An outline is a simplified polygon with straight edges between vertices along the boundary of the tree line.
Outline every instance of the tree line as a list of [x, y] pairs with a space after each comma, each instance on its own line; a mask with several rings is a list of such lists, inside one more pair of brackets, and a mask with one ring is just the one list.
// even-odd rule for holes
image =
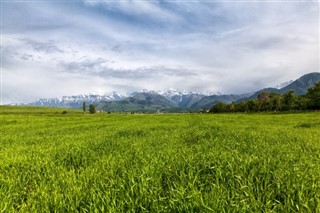
[[283, 111], [291, 111], [314, 110], [320, 110], [320, 82], [317, 82], [314, 87], [309, 88], [307, 93], [305, 95], [297, 96], [295, 95], [293, 90], [290, 90], [286, 93], [282, 95], [277, 93], [273, 93], [261, 92], [257, 97], [257, 99], [245, 101], [237, 103], [233, 102], [229, 104], [227, 104], [220, 102], [211, 107], [212, 108], [208, 111], [212, 113], [235, 112], [265, 112], [272, 111], [276, 112]]

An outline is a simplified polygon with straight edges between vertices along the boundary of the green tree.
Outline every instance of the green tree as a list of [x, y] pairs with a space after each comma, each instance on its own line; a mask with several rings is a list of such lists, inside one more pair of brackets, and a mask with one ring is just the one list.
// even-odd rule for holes
[[259, 107], [259, 102], [256, 100], [248, 100], [246, 103], [246, 111], [251, 112], [255, 112], [259, 111], [260, 105]]
[[227, 111], [227, 105], [224, 103], [220, 102], [216, 104], [211, 108], [211, 112], [216, 113], [228, 112]]
[[235, 111], [238, 112], [245, 112], [247, 107], [246, 103], [244, 102], [239, 102], [241, 103], [237, 103], [235, 107]]
[[299, 110], [307, 110], [308, 108], [308, 104], [309, 106], [310, 100], [304, 95], [300, 96], [298, 96], [296, 97], [295, 108]]
[[271, 93], [269, 96], [270, 99], [269, 104], [269, 110], [276, 111], [281, 111], [282, 107], [283, 97], [279, 94], [275, 93]]
[[258, 110], [268, 110], [268, 104], [270, 99], [269, 98], [269, 94], [266, 92], [261, 92], [257, 97], [258, 100], [260, 104], [260, 109]]
[[313, 109], [320, 109], [320, 82], [316, 83], [314, 87], [308, 89], [308, 91], [306, 95], [306, 96], [309, 100], [308, 108]]
[[294, 109], [294, 105], [296, 100], [295, 100], [296, 98], [294, 94], [294, 90], [289, 90], [288, 92], [283, 95], [283, 109], [286, 110], [292, 110]]
[[96, 110], [94, 105], [92, 104], [90, 104], [89, 107], [89, 112], [92, 114], [96, 113]]
[[235, 112], [236, 108], [236, 106], [234, 102], [233, 102], [228, 105], [227, 106], [227, 111], [230, 112]]
[[85, 114], [86, 110], [86, 102], [83, 102], [83, 111]]

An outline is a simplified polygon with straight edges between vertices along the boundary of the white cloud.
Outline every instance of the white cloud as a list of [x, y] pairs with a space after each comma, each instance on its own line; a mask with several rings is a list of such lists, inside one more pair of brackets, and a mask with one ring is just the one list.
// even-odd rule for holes
[[[78, 3], [54, 3], [50, 2], [5, 4], [2, 56], [3, 66], [3, 103], [31, 101], [37, 98], [84, 93], [104, 93], [113, 91], [128, 92], [145, 88], [156, 90], [170, 88], [193, 90], [219, 91], [223, 93], [238, 93], [249, 92], [296, 78], [308, 72], [319, 71], [319, 8], [312, 3], [235, 3], [167, 2], [123, 1], [116, 3], [108, 1], [92, 2], [88, 0], [85, 5]], [[15, 6], [25, 6], [17, 13], [13, 13]]]

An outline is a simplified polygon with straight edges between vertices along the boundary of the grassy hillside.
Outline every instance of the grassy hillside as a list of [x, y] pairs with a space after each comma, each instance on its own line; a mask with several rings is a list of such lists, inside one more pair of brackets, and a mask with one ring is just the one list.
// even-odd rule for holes
[[0, 117], [0, 212], [53, 212], [165, 212], [320, 212], [320, 144], [319, 140], [320, 124], [320, 113], [282, 114], [165, 114], [161, 115], [101, 114], [88, 115], [76, 110], [63, 115], [60, 109], [2, 107]]

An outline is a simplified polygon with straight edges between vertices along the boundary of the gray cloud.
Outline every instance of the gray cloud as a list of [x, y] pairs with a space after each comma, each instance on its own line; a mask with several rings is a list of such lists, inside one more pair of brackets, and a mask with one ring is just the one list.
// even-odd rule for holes
[[47, 54], [54, 53], [62, 53], [65, 52], [58, 48], [54, 41], [50, 40], [51, 41], [43, 42], [35, 41], [31, 39], [20, 39], [24, 42], [32, 47], [35, 51], [42, 52]]
[[29, 54], [23, 54], [21, 57], [21, 59], [26, 60], [33, 60], [33, 55]]
[[61, 62], [60, 65], [64, 70], [66, 72], [77, 73], [90, 74], [95, 75], [100, 73], [104, 71], [105, 64], [109, 63], [109, 61], [101, 58], [97, 58], [99, 59], [92, 60], [86, 59], [81, 61], [65, 62]]
[[121, 70], [107, 69], [103, 72], [101, 76], [108, 78], [132, 79], [154, 79], [168, 77], [166, 78], [172, 77], [170, 78], [178, 77], [187, 78], [191, 78], [198, 75], [196, 72], [189, 70], [185, 68], [170, 68], [163, 66], [156, 66], [152, 67], [143, 67], [135, 69], [127, 69]]
[[182, 67], [176, 68], [172, 68], [164, 66], [141, 67], [133, 69], [116, 69], [109, 66], [113, 62], [100, 58], [95, 60], [91, 60], [87, 59], [82, 61], [77, 62], [65, 63], [60, 63], [60, 65], [64, 70], [65, 72], [76, 73], [99, 76], [108, 79], [118, 78], [121, 79], [154, 79], [162, 77], [192, 77], [198, 75], [196, 71], [192, 71], [186, 68]]

